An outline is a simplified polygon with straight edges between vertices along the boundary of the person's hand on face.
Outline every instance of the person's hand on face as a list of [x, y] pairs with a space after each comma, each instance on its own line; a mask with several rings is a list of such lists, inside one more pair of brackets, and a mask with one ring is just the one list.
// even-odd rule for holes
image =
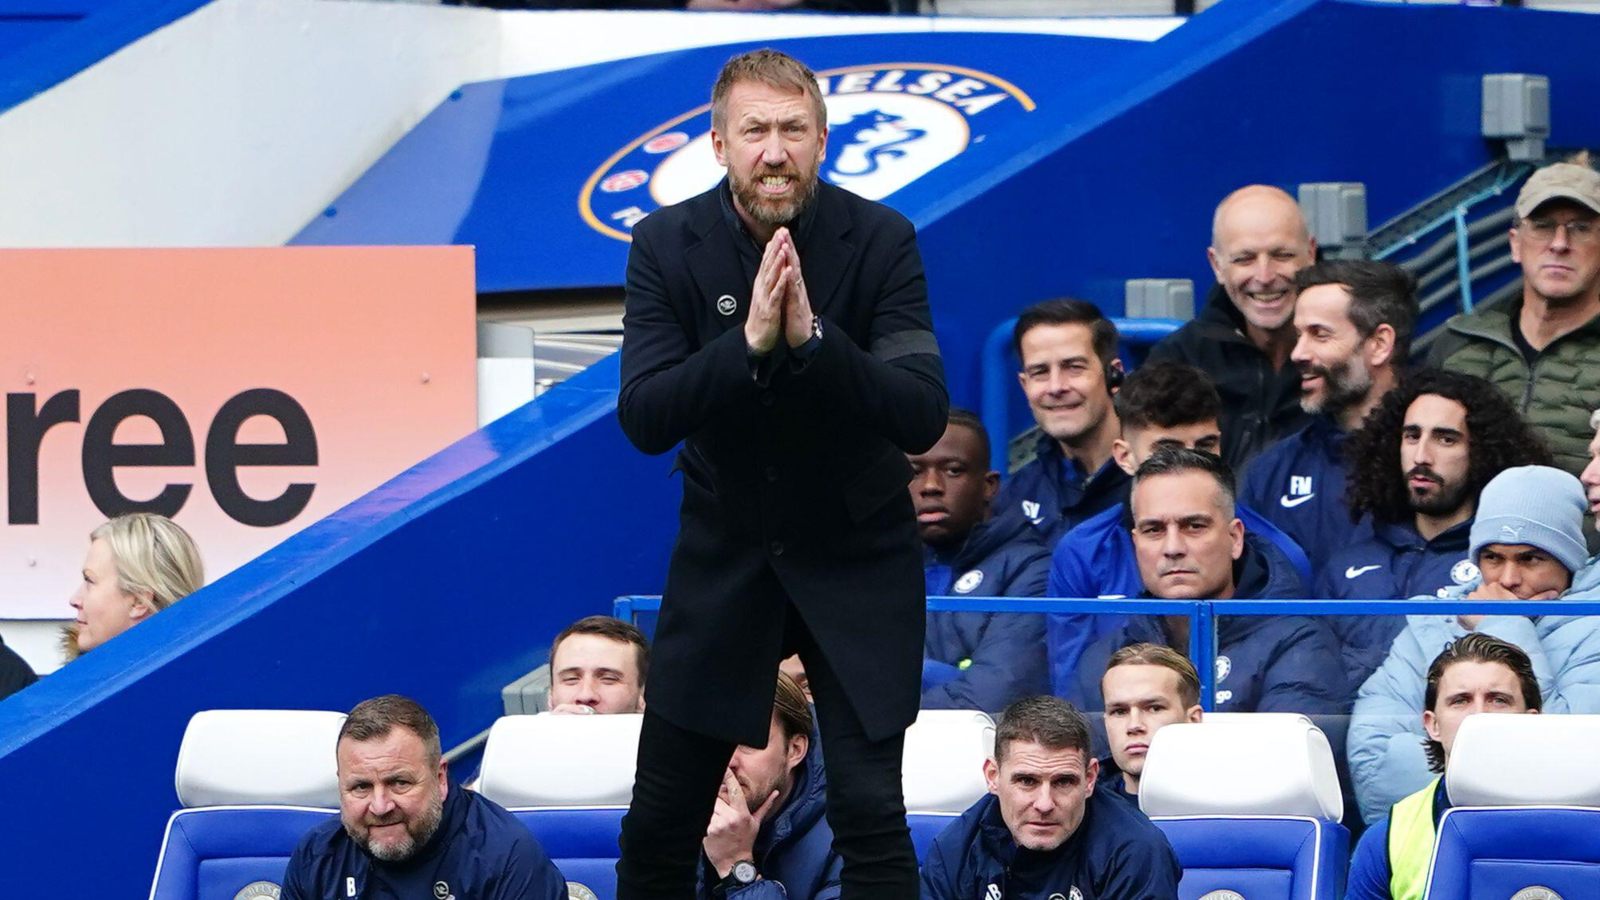
[[723, 787], [716, 799], [712, 818], [703, 845], [706, 855], [719, 877], [726, 878], [736, 862], [753, 859], [755, 841], [762, 823], [777, 799], [779, 792], [775, 788], [756, 810], [752, 812], [742, 788], [730, 770], [725, 772]]
[[780, 227], [767, 245], [754, 282], [750, 310], [744, 328], [747, 346], [755, 355], [766, 355], [775, 347], [781, 332], [785, 330], [785, 301], [793, 278], [788, 274], [787, 257], [783, 249], [788, 240], [788, 230]]

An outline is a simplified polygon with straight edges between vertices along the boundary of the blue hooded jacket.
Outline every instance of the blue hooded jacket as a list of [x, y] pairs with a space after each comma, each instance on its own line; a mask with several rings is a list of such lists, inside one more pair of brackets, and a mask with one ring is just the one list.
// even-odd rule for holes
[[[1347, 713], [1350, 705], [1336, 637], [1324, 621], [1306, 616], [1222, 616], [1216, 621], [1218, 646], [1215, 712], [1296, 712], [1310, 715]], [[1083, 652], [1071, 683], [1062, 695], [1082, 710], [1102, 710], [1100, 681], [1111, 655], [1122, 647], [1141, 642], [1165, 644], [1170, 641], [1157, 616], [1131, 616], [1123, 627], [1097, 640]], [[1235, 564], [1236, 599], [1278, 599], [1298, 597], [1301, 585], [1291, 566], [1273, 562], [1247, 534], [1244, 553]]]
[[467, 900], [567, 900], [567, 883], [527, 828], [499, 805], [453, 782], [449, 786], [437, 832], [413, 857], [401, 863], [378, 862], [347, 835], [338, 816], [316, 826], [300, 841], [290, 859], [282, 889], [282, 900], [322, 900], [333, 897], [361, 900], [402, 900], [436, 896], [437, 885], [443, 883], [446, 894]]
[[1292, 538], [1309, 556], [1314, 584], [1328, 564], [1329, 557], [1340, 548], [1371, 536], [1370, 516], [1352, 525], [1345, 499], [1346, 475], [1343, 447], [1347, 436], [1329, 416], [1318, 415], [1305, 427], [1267, 447], [1249, 464], [1241, 479], [1238, 502], [1258, 512]]
[[[925, 636], [925, 678], [921, 706], [925, 709], [977, 709], [996, 712], [1018, 698], [1044, 692], [1047, 688], [1043, 615], [1034, 614], [966, 612], [937, 612], [928, 614]], [[928, 595], [1042, 597], [1048, 574], [1049, 552], [1020, 511], [1006, 510], [973, 528], [959, 548], [947, 556], [925, 546], [925, 577]]]
[[1013, 474], [1001, 488], [993, 504], [996, 512], [1018, 511], [1033, 524], [1047, 547], [1052, 547], [1069, 530], [1080, 522], [1112, 506], [1127, 501], [1131, 478], [1110, 458], [1094, 473], [1085, 473], [1075, 462], [1069, 463], [1055, 439], [1042, 434], [1037, 445], [1035, 458]]
[[[1347, 740], [1350, 769], [1362, 817], [1371, 823], [1394, 803], [1425, 785], [1433, 776], [1426, 763], [1421, 712], [1424, 707], [1427, 669], [1446, 645], [1468, 633], [1446, 603], [1435, 615], [1410, 615], [1383, 663], [1358, 689]], [[1540, 687], [1544, 714], [1600, 713], [1600, 617], [1560, 615], [1488, 615], [1477, 624], [1476, 631], [1510, 642], [1528, 654]], [[1446, 589], [1443, 600], [1464, 598], [1480, 585], [1476, 578], [1471, 584]], [[1570, 589], [1561, 599], [1581, 599], [1580, 589]], [[1436, 594], [1414, 599], [1440, 599]]]
[[[1447, 589], [1477, 580], [1478, 568], [1468, 557], [1471, 519], [1426, 540], [1416, 531], [1413, 523], [1374, 522], [1369, 538], [1343, 547], [1332, 554], [1313, 593], [1319, 599], [1401, 599], [1424, 595], [1443, 596]], [[1358, 686], [1384, 661], [1396, 636], [1405, 626], [1405, 616], [1334, 616], [1326, 618], [1340, 640], [1350, 685]]]
[[1058, 849], [1044, 853], [1018, 848], [1004, 822], [996, 796], [985, 795], [934, 839], [921, 870], [922, 900], [1045, 900], [1052, 897], [1080, 897], [1084, 900], [1146, 900], [1176, 898], [1182, 870], [1168, 840], [1135, 805], [1097, 789], [1086, 800], [1084, 816], [1078, 830]]
[[[840, 896], [842, 858], [832, 850], [833, 834], [826, 818], [826, 783], [823, 757], [817, 731], [813, 729], [808, 751], [797, 771], [791, 794], [776, 815], [761, 827], [754, 846], [754, 861], [761, 878], [752, 884], [726, 892], [727, 900], [836, 900]], [[709, 864], [702, 864], [697, 896], [701, 900], [711, 900], [716, 880], [707, 881]]]
[[[1081, 523], [1064, 536], [1053, 550], [1047, 596], [1068, 598], [1137, 597], [1144, 593], [1132, 539], [1127, 504], [1119, 504]], [[1125, 616], [1056, 613], [1047, 615], [1046, 626], [1050, 675], [1053, 692], [1064, 695], [1072, 681], [1083, 647], [1125, 623]], [[1275, 565], [1292, 567], [1301, 582], [1301, 588], [1288, 596], [1301, 597], [1311, 582], [1309, 562], [1303, 550], [1281, 530], [1247, 507], [1235, 507], [1248, 537]]]

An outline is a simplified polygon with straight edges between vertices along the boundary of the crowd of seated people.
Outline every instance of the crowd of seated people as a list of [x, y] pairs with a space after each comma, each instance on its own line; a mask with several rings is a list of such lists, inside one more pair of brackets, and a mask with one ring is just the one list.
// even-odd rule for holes
[[[1044, 300], [1020, 312], [1013, 336], [1021, 389], [1040, 433], [1030, 459], [997, 486], [981, 462], [982, 490], [994, 495], [990, 522], [1024, 518], [1052, 554], [1047, 596], [1075, 598], [1320, 598], [1350, 600], [1600, 597], [1600, 568], [1589, 559], [1595, 528], [1577, 519], [1549, 527], [1581, 538], [1566, 556], [1476, 543], [1494, 480], [1503, 474], [1572, 518], [1573, 510], [1600, 512], [1600, 413], [1600, 369], [1578, 363], [1600, 337], [1600, 176], [1582, 160], [1537, 169], [1517, 198], [1509, 244], [1524, 276], [1522, 295], [1507, 312], [1481, 310], [1452, 318], [1425, 367], [1410, 362], [1418, 309], [1415, 277], [1393, 264], [1355, 260], [1320, 260], [1297, 204], [1280, 189], [1250, 185], [1218, 205], [1207, 255], [1218, 281], [1198, 318], [1157, 344], [1143, 364], [1125, 372], [1115, 327], [1094, 305], [1071, 299]], [[1473, 616], [1222, 616], [1217, 622], [1215, 709], [1353, 715], [1349, 745], [1362, 818], [1372, 821], [1426, 773], [1417, 723], [1424, 665], [1442, 643], [1470, 632]], [[1092, 711], [1099, 708], [1105, 666], [1125, 647], [1140, 644], [1188, 654], [1188, 617], [1054, 613], [1044, 618], [1049, 691]], [[1581, 709], [1588, 672], [1557, 679], [1555, 670], [1588, 658], [1577, 652], [1588, 617], [1508, 617], [1523, 624], [1500, 635], [1532, 656], [1550, 709]], [[1387, 691], [1383, 718], [1406, 710], [1407, 727], [1376, 730], [1369, 720], [1377, 686], [1404, 658], [1405, 689]], [[1027, 692], [1034, 656], [1018, 653], [1004, 694], [964, 705], [991, 711]], [[1391, 741], [1404, 759], [1402, 777], [1385, 777], [1371, 761], [1375, 739]], [[976, 665], [966, 646], [941, 654], [930, 623], [929, 664]], [[1528, 554], [1550, 559], [1555, 585], [1529, 591]], [[977, 587], [930, 568], [929, 593], [965, 594]], [[1484, 561], [1518, 579], [1516, 586], [1480, 575]], [[1007, 614], [960, 613], [993, 629]], [[1555, 484], [1552, 463], [1584, 478]], [[1031, 614], [1012, 614], [1019, 630], [1032, 629]]]
[[[1438, 818], [1451, 802], [1441, 775], [1461, 719], [1474, 712], [1600, 712], [1600, 617], [1457, 614], [1450, 600], [1600, 598], [1600, 567], [1591, 557], [1585, 512], [1600, 516], [1600, 382], [1586, 359], [1600, 339], [1600, 175], [1577, 163], [1540, 168], [1520, 193], [1510, 240], [1526, 282], [1511, 312], [1481, 311], [1452, 319], [1429, 368], [1408, 365], [1418, 310], [1415, 278], [1387, 262], [1320, 261], [1295, 201], [1277, 188], [1246, 186], [1218, 205], [1208, 257], [1218, 280], [1205, 311], [1125, 372], [1115, 326], [1090, 302], [1055, 298], [1022, 310], [1014, 332], [1019, 384], [1040, 432], [1032, 458], [1007, 479], [989, 468], [991, 436], [974, 413], [953, 408], [938, 444], [908, 458], [929, 596], [1225, 599], [1413, 599], [1441, 604], [1439, 614], [1400, 616], [1233, 615], [1216, 620], [1215, 711], [1348, 715], [1351, 786], [1366, 824], [1350, 878], [1351, 897], [1418, 896]], [[1048, 897], [1085, 884], [1093, 897], [1174, 897], [1181, 872], [1171, 846], [1137, 808], [1145, 757], [1159, 728], [1204, 719], [1187, 615], [1048, 615], [941, 610], [927, 616], [922, 706], [999, 713], [993, 757], [983, 770], [989, 793], [935, 839], [921, 871], [923, 897], [974, 897], [1003, 882], [1005, 897]], [[284, 897], [314, 897], [370, 883], [399, 896], [426, 855], [458, 896], [567, 896], [558, 873], [515, 819], [450, 782], [428, 714], [402, 698], [377, 698], [352, 712], [338, 745], [342, 821], [309, 834], [292, 862]], [[702, 847], [700, 897], [838, 897], [840, 864], [827, 826], [823, 747], [797, 658], [782, 661], [767, 745], [734, 751]], [[596, 615], [573, 624], [551, 645], [551, 714], [642, 712], [650, 650], [633, 625]], [[199, 585], [198, 557], [175, 565], [187, 590], [147, 574], [113, 527], [136, 518], [153, 544], [151, 517], [123, 517], [94, 532], [73, 644], [86, 651]], [[1096, 759], [1093, 722], [1083, 712], [1100, 713], [1109, 754]], [[514, 892], [489, 892], [489, 882], [519, 884]], [[1572, 450], [1580, 429], [1587, 455]]]

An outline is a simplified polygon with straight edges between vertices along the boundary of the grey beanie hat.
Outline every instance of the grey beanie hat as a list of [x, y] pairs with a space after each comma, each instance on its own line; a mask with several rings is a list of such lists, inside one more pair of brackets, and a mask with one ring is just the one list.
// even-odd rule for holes
[[1562, 470], [1546, 466], [1524, 466], [1507, 469], [1493, 478], [1481, 491], [1470, 535], [1469, 558], [1476, 561], [1483, 547], [1492, 544], [1524, 544], [1536, 547], [1550, 554], [1571, 572], [1580, 571], [1587, 559], [1587, 548], [1582, 528], [1587, 506], [1584, 489], [1577, 478]]

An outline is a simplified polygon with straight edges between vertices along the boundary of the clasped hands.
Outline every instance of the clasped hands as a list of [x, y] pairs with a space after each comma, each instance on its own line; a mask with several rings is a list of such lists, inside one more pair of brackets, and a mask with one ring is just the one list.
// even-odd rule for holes
[[747, 346], [752, 354], [763, 356], [772, 352], [781, 335], [790, 348], [798, 347], [810, 339], [813, 332], [813, 314], [801, 272], [799, 257], [789, 230], [780, 226], [767, 244], [754, 283], [749, 313], [744, 329]]

